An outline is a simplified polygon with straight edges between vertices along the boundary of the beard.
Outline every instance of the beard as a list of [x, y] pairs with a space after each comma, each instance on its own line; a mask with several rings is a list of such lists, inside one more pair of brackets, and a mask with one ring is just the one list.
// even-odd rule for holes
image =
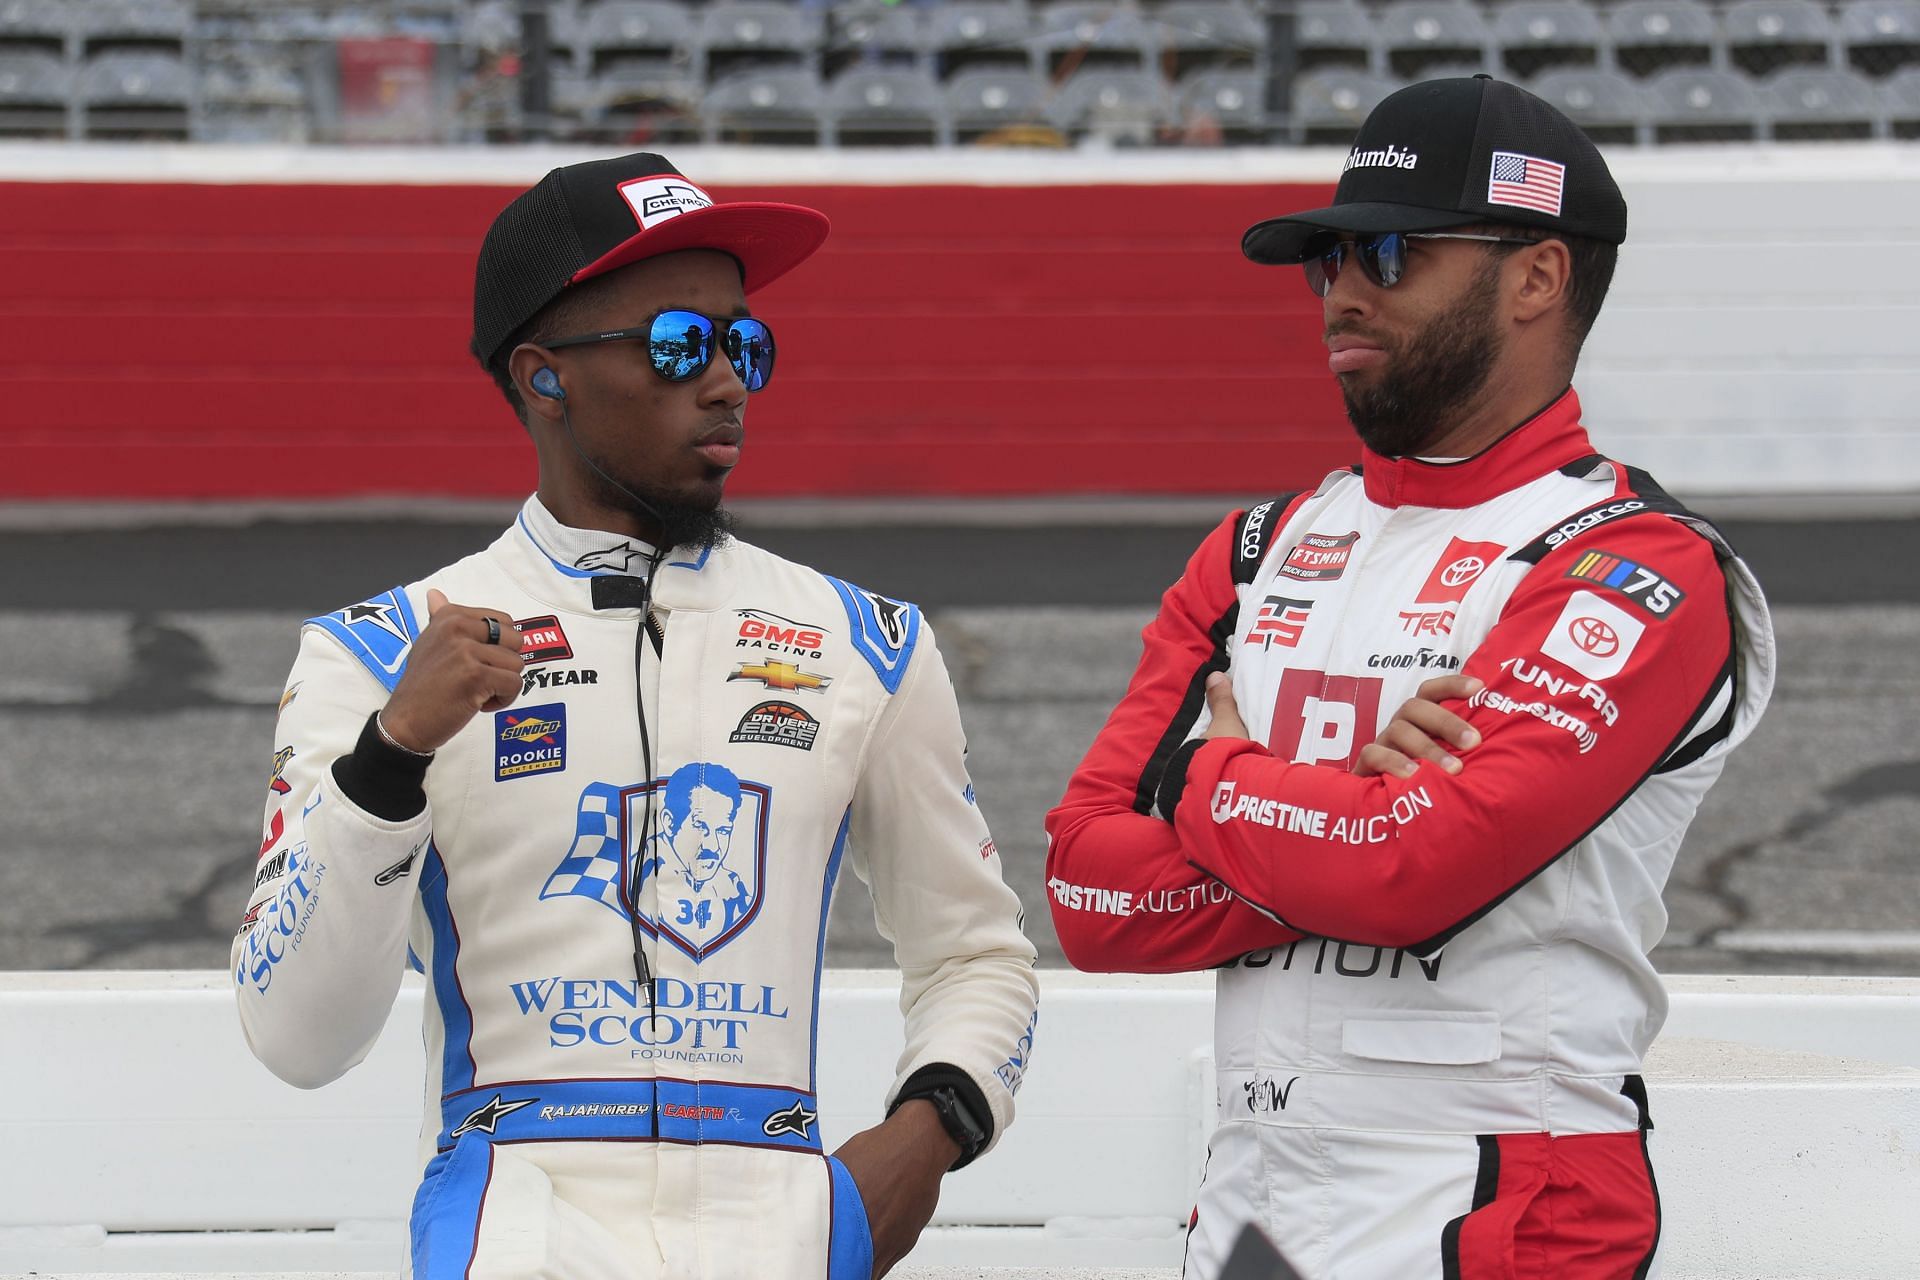
[[1462, 297], [1399, 350], [1387, 346], [1388, 364], [1369, 387], [1356, 374], [1340, 380], [1346, 412], [1362, 443], [1376, 454], [1393, 457], [1421, 454], [1429, 443], [1444, 436], [1484, 388], [1502, 350], [1494, 325], [1500, 263], [1491, 256]]
[[717, 503], [710, 505], [690, 503], [642, 484], [631, 486], [632, 492], [625, 492], [600, 475], [593, 475], [593, 482], [599, 491], [599, 500], [608, 507], [629, 513], [645, 528], [651, 526], [660, 529], [659, 550], [682, 548], [702, 551], [717, 549], [733, 537], [737, 523], [732, 513]]

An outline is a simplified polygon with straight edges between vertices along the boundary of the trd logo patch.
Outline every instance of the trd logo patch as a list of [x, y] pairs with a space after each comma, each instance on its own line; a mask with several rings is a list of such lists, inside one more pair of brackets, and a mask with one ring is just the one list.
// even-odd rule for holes
[[787, 702], [767, 701], [752, 707], [742, 718], [730, 737], [730, 743], [776, 745], [810, 751], [820, 729], [819, 722], [804, 709]]
[[564, 702], [498, 712], [495, 716], [496, 782], [563, 770], [566, 766], [566, 707]]
[[523, 661], [528, 666], [573, 658], [573, 650], [555, 614], [514, 620], [521, 635], [521, 650]]
[[1291, 550], [1279, 570], [1281, 574], [1303, 581], [1333, 581], [1341, 577], [1350, 559], [1353, 547], [1360, 536], [1358, 530], [1344, 535], [1307, 534]]

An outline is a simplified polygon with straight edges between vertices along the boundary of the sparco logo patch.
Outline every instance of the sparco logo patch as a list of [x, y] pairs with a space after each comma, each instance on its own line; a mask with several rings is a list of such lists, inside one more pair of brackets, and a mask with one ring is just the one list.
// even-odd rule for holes
[[733, 743], [775, 745], [811, 751], [820, 728], [819, 722], [804, 709], [787, 702], [769, 701], [758, 704], [744, 715], [728, 740]]
[[1613, 503], [1587, 512], [1546, 535], [1545, 540], [1549, 547], [1557, 548], [1569, 540], [1595, 527], [1646, 508], [1646, 502], [1635, 499]]
[[1358, 168], [1381, 167], [1399, 168], [1411, 171], [1415, 169], [1419, 158], [1417, 153], [1402, 149], [1395, 144], [1389, 144], [1386, 148], [1363, 151], [1356, 148], [1352, 150], [1343, 165], [1342, 173]]
[[1248, 513], [1241, 537], [1238, 554], [1242, 561], [1252, 561], [1258, 556], [1260, 549], [1260, 536], [1274, 503], [1270, 500], [1257, 506]]
[[1342, 535], [1307, 534], [1289, 553], [1279, 573], [1302, 581], [1332, 581], [1340, 578], [1350, 559], [1353, 547], [1360, 536], [1358, 530]]
[[556, 615], [548, 615], [514, 620], [521, 634], [521, 650], [524, 664], [530, 665], [570, 659], [574, 653]]

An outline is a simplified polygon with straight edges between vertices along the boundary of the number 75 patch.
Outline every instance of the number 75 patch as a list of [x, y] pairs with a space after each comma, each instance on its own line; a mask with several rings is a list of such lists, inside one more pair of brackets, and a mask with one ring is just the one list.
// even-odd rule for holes
[[1685, 597], [1685, 593], [1673, 583], [1642, 564], [1602, 551], [1585, 552], [1568, 572], [1567, 576], [1594, 582], [1613, 589], [1629, 597], [1659, 618], [1665, 618]]

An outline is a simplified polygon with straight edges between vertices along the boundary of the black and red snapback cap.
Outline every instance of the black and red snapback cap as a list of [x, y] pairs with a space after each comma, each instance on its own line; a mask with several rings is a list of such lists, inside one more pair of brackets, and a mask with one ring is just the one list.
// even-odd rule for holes
[[1483, 222], [1505, 223], [1581, 235], [1619, 245], [1626, 238], [1627, 203], [1596, 146], [1574, 122], [1549, 103], [1515, 85], [1482, 75], [1422, 82], [1397, 91], [1380, 102], [1363, 123], [1349, 153], [1331, 207], [1264, 220], [1246, 231], [1241, 246], [1246, 257], [1261, 264], [1298, 263], [1307, 258], [1309, 243], [1328, 232], [1375, 233], [1420, 231]]
[[745, 292], [752, 293], [795, 268], [821, 246], [829, 231], [827, 216], [804, 206], [769, 202], [716, 202], [657, 153], [635, 154], [559, 167], [503, 208], [486, 233], [476, 264], [472, 353], [489, 368], [507, 339], [568, 286], [647, 258], [684, 249], [711, 249], [731, 254], [740, 265]]

